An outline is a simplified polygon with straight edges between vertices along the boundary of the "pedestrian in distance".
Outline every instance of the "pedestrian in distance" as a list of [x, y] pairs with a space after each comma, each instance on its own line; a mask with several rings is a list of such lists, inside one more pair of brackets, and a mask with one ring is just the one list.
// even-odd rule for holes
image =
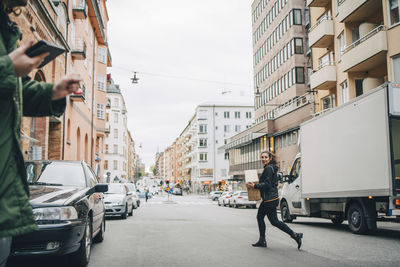
[[149, 197], [149, 193], [147, 190], [145, 193], [145, 198], [146, 202], [147, 202]]
[[23, 157], [20, 146], [20, 140], [21, 120], [22, 116], [60, 116], [64, 113], [66, 105], [66, 96], [79, 89], [80, 77], [76, 75], [68, 75], [55, 84], [32, 81], [27, 76], [31, 71], [38, 67], [48, 53], [33, 57], [28, 57], [25, 53], [34, 42], [28, 42], [17, 48], [17, 41], [21, 39], [21, 32], [15, 23], [10, 20], [9, 13], [17, 15], [22, 12], [20, 8], [26, 5], [28, 0], [1, 0], [0, 5], [0, 135], [0, 267], [4, 267], [10, 252], [12, 237], [29, 233], [38, 229], [33, 214], [28, 195], [28, 186]]
[[262, 197], [262, 202], [258, 210], [257, 217], [259, 232], [259, 240], [251, 246], [258, 247], [267, 247], [266, 236], [265, 238], [266, 226], [264, 220], [266, 215], [271, 224], [291, 236], [297, 243], [299, 249], [301, 248], [303, 233], [296, 233], [284, 223], [278, 220], [277, 213], [277, 206], [279, 202], [278, 189], [277, 190], [278, 182], [277, 174], [278, 168], [276, 165], [276, 156], [272, 152], [266, 151], [261, 153], [261, 161], [264, 167], [263, 173], [260, 176], [258, 184], [252, 183], [246, 183], [246, 187], [253, 189], [259, 189]]

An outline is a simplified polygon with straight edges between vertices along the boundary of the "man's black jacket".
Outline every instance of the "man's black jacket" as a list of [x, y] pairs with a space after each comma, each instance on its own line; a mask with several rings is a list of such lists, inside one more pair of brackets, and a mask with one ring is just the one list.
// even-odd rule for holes
[[259, 184], [255, 184], [254, 188], [260, 190], [261, 196], [264, 202], [265, 201], [272, 200], [278, 198], [278, 188], [277, 190], [278, 182], [277, 175], [278, 167], [272, 164], [267, 164], [264, 168], [263, 172], [260, 177], [259, 180]]

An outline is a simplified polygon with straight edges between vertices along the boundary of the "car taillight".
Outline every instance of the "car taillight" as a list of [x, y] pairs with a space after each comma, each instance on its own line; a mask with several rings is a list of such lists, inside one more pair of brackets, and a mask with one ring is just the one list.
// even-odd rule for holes
[[395, 199], [395, 202], [396, 208], [400, 208], [400, 199]]
[[244, 198], [240, 196], [237, 198], [241, 199]]
[[230, 196], [225, 197], [228, 198], [230, 198]]

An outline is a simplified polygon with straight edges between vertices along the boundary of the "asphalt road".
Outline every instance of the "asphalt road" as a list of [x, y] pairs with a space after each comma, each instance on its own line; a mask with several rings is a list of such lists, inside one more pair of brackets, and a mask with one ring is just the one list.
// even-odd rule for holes
[[[297, 250], [296, 244], [289, 236], [267, 223], [267, 236], [268, 248], [251, 248], [251, 243], [257, 240], [258, 236], [257, 224], [255, 219], [257, 210], [251, 209], [220, 207], [214, 202], [201, 196], [173, 196], [171, 202], [166, 202], [164, 198], [159, 197], [150, 200], [135, 211], [133, 216], [125, 220], [114, 218], [107, 220], [107, 228], [104, 242], [93, 246], [90, 267], [128, 266], [280, 266], [400, 266], [400, 224], [388, 223], [378, 223], [380, 229], [372, 235], [355, 235], [349, 232], [346, 224], [335, 226], [327, 220], [304, 218], [298, 219], [289, 225], [294, 231], [305, 233], [302, 250]], [[52, 266], [60, 260], [54, 259], [50, 261], [40, 261], [40, 266]], [[34, 262], [30, 261], [29, 266], [34, 266]]]

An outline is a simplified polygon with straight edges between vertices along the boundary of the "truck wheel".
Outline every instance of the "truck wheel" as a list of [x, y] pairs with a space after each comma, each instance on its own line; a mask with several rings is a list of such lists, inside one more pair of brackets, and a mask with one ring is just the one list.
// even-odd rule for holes
[[293, 220], [293, 218], [291, 217], [288, 205], [286, 201], [282, 201], [280, 206], [281, 214], [281, 218], [283, 222], [291, 223]]
[[349, 227], [352, 232], [356, 234], [362, 234], [366, 233], [368, 229], [367, 226], [366, 220], [363, 209], [362, 208], [359, 203], [353, 202], [355, 203], [352, 203], [348, 210], [348, 214], [347, 216], [349, 224]]
[[341, 225], [344, 220], [342, 219], [344, 218], [338, 218], [340, 217], [331, 219], [333, 224], [336, 225]]

